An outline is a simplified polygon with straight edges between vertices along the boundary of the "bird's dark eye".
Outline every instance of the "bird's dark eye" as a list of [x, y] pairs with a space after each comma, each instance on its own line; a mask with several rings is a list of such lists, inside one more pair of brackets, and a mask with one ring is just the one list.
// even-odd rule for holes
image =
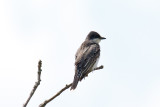
[[92, 38], [93, 39], [99, 38], [99, 36], [97, 35], [93, 35]]
[[95, 35], [94, 35], [90, 38], [93, 39], [95, 38]]

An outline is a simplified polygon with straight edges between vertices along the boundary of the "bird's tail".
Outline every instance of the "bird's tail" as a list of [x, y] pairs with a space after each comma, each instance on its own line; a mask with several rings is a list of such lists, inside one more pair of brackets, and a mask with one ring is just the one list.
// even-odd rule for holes
[[75, 74], [74, 79], [72, 83], [71, 89], [69, 90], [72, 90], [73, 88], [73, 90], [77, 87], [79, 79], [79, 77], [80, 76], [76, 75]]

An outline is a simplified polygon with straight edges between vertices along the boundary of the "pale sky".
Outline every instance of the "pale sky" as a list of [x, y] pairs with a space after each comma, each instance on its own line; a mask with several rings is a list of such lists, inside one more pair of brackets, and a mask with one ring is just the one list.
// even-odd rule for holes
[[74, 57], [78, 48], [90, 31], [97, 31], [102, 36], [106, 37], [107, 39], [101, 42], [101, 57], [98, 65], [104, 65], [104, 69], [90, 73], [86, 79], [79, 83], [77, 88], [73, 91], [67, 90], [45, 107], [160, 107], [160, 27], [160, 0], [25, 0], [1, 0], [0, 3], [0, 82], [1, 86], [0, 91], [0, 105], [3, 107], [21, 107], [28, 97], [31, 90], [37, 78], [37, 64], [40, 59], [42, 60], [42, 70], [41, 83], [28, 105], [28, 107], [38, 107], [38, 105], [58, 92], [62, 88], [73, 81], [74, 71]]

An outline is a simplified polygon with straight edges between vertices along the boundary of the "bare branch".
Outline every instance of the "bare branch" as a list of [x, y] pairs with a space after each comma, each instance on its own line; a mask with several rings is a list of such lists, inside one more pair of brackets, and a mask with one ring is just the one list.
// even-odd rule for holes
[[69, 85], [67, 85], [59, 91], [59, 92], [49, 99], [44, 101], [43, 103], [38, 106], [40, 107], [45, 107], [47, 103], [48, 103], [54, 99], [58, 96], [64, 91], [69, 88], [72, 84], [71, 82]]
[[[47, 104], [58, 96], [64, 91], [70, 87], [71, 87], [72, 83], [68, 84], [70, 85], [67, 85], [58, 92], [56, 93], [58, 94], [56, 94], [52, 97], [50, 99], [46, 100], [41, 104], [40, 103], [39, 107], [45, 107], [46, 105]], [[103, 69], [103, 65], [102, 65], [98, 67], [93, 70], [93, 71]]]
[[41, 70], [42, 65], [42, 61], [40, 60], [38, 63], [38, 67], [37, 78], [37, 82], [35, 82], [35, 85], [34, 85], [32, 90], [31, 91], [29, 96], [27, 100], [24, 104], [23, 107], [26, 107], [30, 100], [37, 88], [40, 84], [41, 80], [41, 74], [42, 68]]
[[104, 68], [102, 64], [101, 66], [100, 66], [96, 68], [94, 68], [94, 70], [92, 71], [102, 69]]

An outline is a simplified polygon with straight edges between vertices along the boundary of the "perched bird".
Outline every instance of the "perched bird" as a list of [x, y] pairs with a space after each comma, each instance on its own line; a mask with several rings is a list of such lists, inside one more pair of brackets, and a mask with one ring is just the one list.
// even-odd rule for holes
[[80, 81], [87, 76], [88, 76], [88, 75], [93, 69], [97, 67], [98, 60], [99, 60], [100, 53], [100, 49], [99, 42], [103, 39], [107, 39], [105, 38], [100, 36], [97, 32], [93, 31], [91, 31], [87, 36], [85, 40], [81, 45], [77, 51], [76, 55], [75, 56], [75, 73], [73, 82], [71, 87], [71, 91], [72, 89], [74, 90], [77, 86], [78, 82]]

